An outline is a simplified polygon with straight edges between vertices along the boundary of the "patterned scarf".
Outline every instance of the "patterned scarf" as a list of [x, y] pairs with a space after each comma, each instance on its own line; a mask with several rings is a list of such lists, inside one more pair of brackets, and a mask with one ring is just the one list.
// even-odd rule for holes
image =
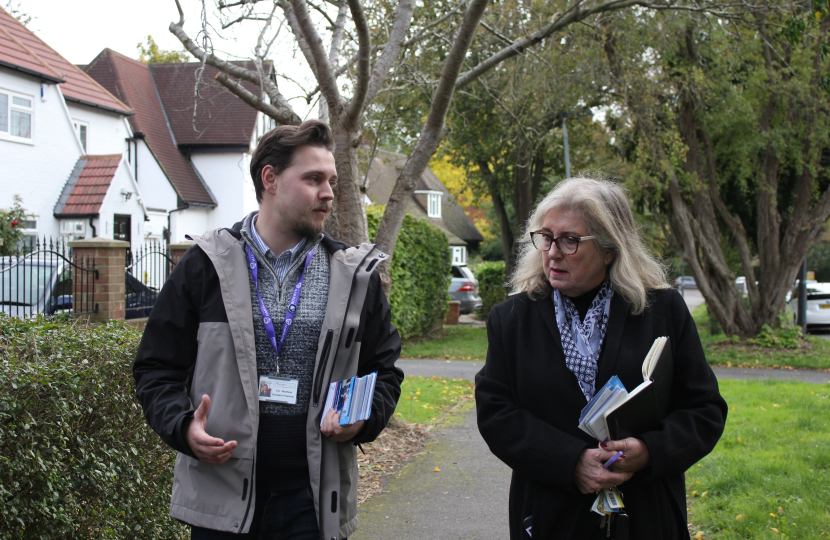
[[606, 279], [593, 301], [585, 317], [584, 322], [580, 322], [579, 313], [571, 300], [560, 293], [559, 289], [554, 289], [552, 297], [555, 306], [556, 318], [567, 366], [577, 378], [580, 387], [588, 402], [594, 397], [597, 365], [609, 318], [610, 306], [614, 291], [609, 279]]

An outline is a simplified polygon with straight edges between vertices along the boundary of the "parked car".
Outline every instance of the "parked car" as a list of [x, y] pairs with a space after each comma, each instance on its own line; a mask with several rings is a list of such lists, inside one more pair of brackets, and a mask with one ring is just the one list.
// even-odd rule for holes
[[[806, 284], [806, 296], [807, 300], [806, 311], [806, 323], [809, 328], [830, 327], [830, 283], [821, 283], [808, 281]], [[794, 323], [797, 319], [798, 307], [798, 285], [796, 281], [796, 285], [789, 295], [788, 306], [792, 308], [794, 315]]]
[[451, 270], [451, 281], [449, 291], [451, 298], [460, 302], [460, 313], [464, 314], [471, 313], [482, 306], [482, 301], [478, 293], [478, 283], [470, 268], [465, 264], [453, 263]]
[[692, 276], [681, 276], [676, 279], [674, 283], [675, 288], [679, 290], [688, 289], [697, 289], [697, 286], [695, 280]]
[[[47, 315], [55, 315], [68, 312], [73, 308], [73, 296], [72, 275], [69, 264], [62, 258], [58, 257], [39, 258], [35, 257], [20, 258], [16, 257], [1, 257], [0, 262], [0, 312], [12, 317], [30, 317], [42, 314]], [[125, 272], [125, 319], [148, 317], [159, 293], [130, 274]], [[76, 306], [76, 309], [91, 310], [94, 306]]]
[[40, 258], [33, 257], [21, 259], [17, 257], [1, 257], [0, 262], [0, 311], [11, 317], [28, 317], [40, 314], [51, 315], [71, 307], [71, 299], [61, 294], [63, 287], [57, 286], [65, 265], [62, 259]]

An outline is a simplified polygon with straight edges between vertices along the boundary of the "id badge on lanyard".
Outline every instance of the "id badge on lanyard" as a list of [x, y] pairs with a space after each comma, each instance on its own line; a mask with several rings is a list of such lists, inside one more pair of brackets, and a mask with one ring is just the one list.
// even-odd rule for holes
[[275, 351], [275, 372], [271, 375], [259, 377], [259, 401], [296, 404], [298, 385], [298, 380], [279, 376], [279, 355], [295, 317], [304, 280], [305, 273], [310, 263], [316, 248], [312, 248], [306, 258], [303, 270], [293, 290], [289, 305], [286, 313], [279, 342], [277, 342], [276, 332], [272, 319], [259, 290], [258, 283], [258, 262], [250, 247], [246, 245], [246, 251], [250, 269], [255, 284], [260, 311], [267, 335]]

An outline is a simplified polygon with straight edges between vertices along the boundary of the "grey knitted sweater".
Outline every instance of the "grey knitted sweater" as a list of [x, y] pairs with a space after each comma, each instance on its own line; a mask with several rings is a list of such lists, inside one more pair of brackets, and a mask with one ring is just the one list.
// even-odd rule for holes
[[[241, 233], [260, 263], [258, 275], [260, 292], [273, 320], [278, 342], [292, 291], [302, 272], [308, 251], [316, 249], [306, 272], [295, 318], [280, 353], [279, 362], [279, 375], [299, 381], [296, 405], [260, 401], [260, 419], [257, 440], [257, 491], [264, 492], [277, 489], [298, 489], [309, 484], [306, 451], [306, 419], [311, 391], [318, 341], [327, 304], [330, 278], [329, 254], [320, 246], [320, 238], [307, 242], [303, 250], [296, 256], [281, 283], [273, 269], [274, 253], [262, 254], [251, 237], [250, 226], [254, 213], [245, 218]], [[276, 374], [276, 354], [265, 330], [259, 308], [255, 283], [249, 272], [249, 279], [253, 310], [258, 376]]]

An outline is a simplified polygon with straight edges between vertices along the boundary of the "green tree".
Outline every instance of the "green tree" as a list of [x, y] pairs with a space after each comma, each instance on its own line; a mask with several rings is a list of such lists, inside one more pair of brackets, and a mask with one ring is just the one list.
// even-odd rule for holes
[[[827, 5], [820, 6], [818, 15], [803, 19], [803, 2], [771, 6], [746, 6], [732, 18], [698, 14], [661, 13], [656, 15], [630, 12], [607, 17], [597, 26], [596, 39], [602, 44], [612, 77], [612, 87], [623, 109], [609, 120], [622, 154], [634, 168], [629, 182], [638, 204], [650, 210], [660, 220], [669, 239], [694, 276], [712, 314], [728, 335], [756, 335], [765, 324], [777, 326], [785, 299], [807, 250], [830, 214], [830, 178], [827, 155], [830, 132], [830, 101], [822, 83], [827, 69]], [[748, 303], [743, 300], [734, 283], [738, 272], [747, 277]], [[794, 20], [802, 20], [797, 36], [788, 31]]]
[[146, 39], [146, 44], [140, 42], [136, 46], [139, 52], [139, 60], [148, 63], [183, 63], [189, 61], [190, 55], [185, 50], [177, 51], [160, 49], [158, 45], [149, 34]]

